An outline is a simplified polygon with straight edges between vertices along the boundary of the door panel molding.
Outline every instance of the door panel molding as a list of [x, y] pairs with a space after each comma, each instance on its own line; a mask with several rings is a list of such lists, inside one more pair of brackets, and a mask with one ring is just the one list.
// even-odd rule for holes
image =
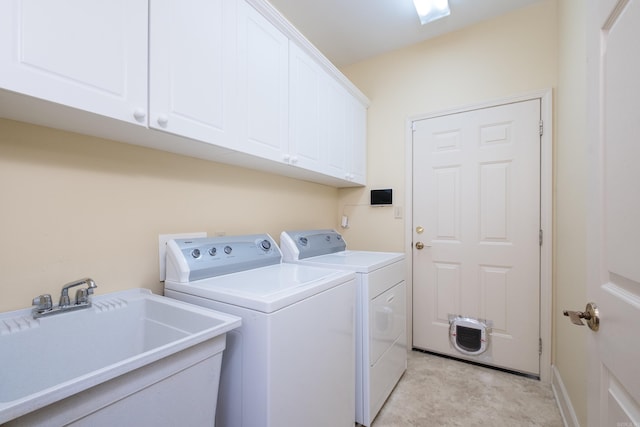
[[[535, 99], [540, 99], [542, 124], [541, 128], [540, 179], [540, 221], [542, 233], [542, 241], [540, 255], [540, 337], [542, 341], [540, 360], [540, 381], [551, 383], [552, 291], [552, 265], [553, 229], [552, 225], [553, 205], [552, 171], [553, 167], [553, 150], [552, 89], [542, 90], [476, 104], [471, 104], [450, 109], [407, 117], [405, 127], [405, 163], [406, 167], [405, 186], [406, 213], [405, 232], [405, 245], [407, 251], [412, 252], [413, 225], [413, 122], [422, 120]], [[413, 261], [411, 255], [407, 260], [407, 306], [409, 323], [408, 332], [408, 342], [413, 343]], [[487, 129], [487, 143], [497, 143], [500, 137], [508, 137], [507, 127]], [[456, 141], [451, 135], [443, 135], [443, 143], [440, 148], [445, 149]]]

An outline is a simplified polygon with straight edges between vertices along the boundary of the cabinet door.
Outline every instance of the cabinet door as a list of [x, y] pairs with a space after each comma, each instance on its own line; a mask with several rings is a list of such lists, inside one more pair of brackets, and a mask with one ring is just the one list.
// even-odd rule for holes
[[348, 175], [348, 179], [354, 183], [366, 185], [366, 157], [367, 157], [366, 142], [367, 109], [356, 99], [350, 96], [350, 120], [349, 125], [350, 129], [349, 133], [350, 137], [349, 141], [348, 162], [349, 168]]
[[117, 119], [146, 125], [147, 99], [147, 63], [148, 5], [146, 0], [3, 0], [0, 4], [0, 84], [1, 88]]
[[283, 156], [288, 155], [288, 38], [269, 22], [252, 7], [241, 0], [238, 5], [238, 59], [239, 63], [238, 78], [238, 91], [240, 107], [240, 138], [238, 142], [238, 150], [272, 160], [283, 161]]
[[349, 113], [347, 93], [340, 85], [331, 78], [327, 78], [322, 93], [326, 114], [326, 119], [324, 125], [326, 129], [327, 163], [327, 174], [334, 176], [340, 179], [349, 179], [349, 165], [348, 154], [349, 134], [348, 123], [351, 119]]
[[238, 115], [234, 108], [236, 72], [236, 2], [227, 0], [150, 0], [150, 119], [149, 126], [183, 136], [224, 146], [233, 145], [234, 120]]
[[290, 71], [290, 82], [289, 86], [290, 102], [290, 128], [289, 141], [290, 163], [311, 170], [323, 172], [326, 161], [326, 153], [325, 136], [327, 128], [324, 124], [326, 112], [321, 103], [322, 99], [321, 95], [323, 82], [326, 77], [324, 72], [315, 61], [294, 44], [290, 43], [289, 51]]

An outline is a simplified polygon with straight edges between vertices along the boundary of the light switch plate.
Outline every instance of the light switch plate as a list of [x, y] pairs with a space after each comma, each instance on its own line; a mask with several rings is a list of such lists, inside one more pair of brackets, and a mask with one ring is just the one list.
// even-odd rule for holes
[[184, 239], [200, 237], [207, 237], [207, 232], [192, 232], [190, 233], [164, 234], [159, 234], [159, 271], [160, 281], [164, 281], [166, 276], [166, 246], [168, 241], [172, 239]]
[[395, 206], [394, 209], [394, 218], [397, 219], [402, 219], [403, 217], [403, 211], [402, 206]]

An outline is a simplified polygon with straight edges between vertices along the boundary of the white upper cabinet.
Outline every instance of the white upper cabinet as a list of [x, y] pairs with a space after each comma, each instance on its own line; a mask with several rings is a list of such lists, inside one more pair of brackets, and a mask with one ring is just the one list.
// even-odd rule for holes
[[341, 179], [347, 179], [349, 169], [348, 158], [349, 128], [349, 117], [348, 98], [347, 93], [337, 82], [326, 79], [323, 91], [324, 102], [326, 111], [326, 120], [324, 124], [327, 129], [326, 143], [328, 152], [327, 163], [327, 173]]
[[289, 146], [290, 163], [300, 167], [321, 171], [325, 168], [327, 156], [325, 142], [328, 129], [323, 125], [326, 120], [326, 105], [323, 105], [323, 85], [327, 75], [314, 60], [293, 43], [290, 43], [289, 52], [290, 69], [289, 90], [290, 101]]
[[366, 135], [367, 119], [367, 109], [360, 101], [350, 96], [348, 109], [350, 110], [349, 119], [349, 133], [350, 133], [348, 146], [348, 167], [346, 179], [356, 184], [366, 185], [367, 159]]
[[243, 152], [279, 162], [288, 160], [288, 51], [288, 38], [251, 6], [241, 0], [238, 3], [237, 48], [238, 70], [238, 96], [240, 111], [240, 133], [237, 149]]
[[150, 0], [150, 113], [149, 126], [175, 134], [226, 147], [232, 147], [237, 136], [236, 75], [237, 70], [236, 51], [236, 26], [237, 12], [236, 2], [225, 0]]
[[0, 88], [125, 121], [146, 125], [147, 103], [147, 66], [148, 0], [2, 0], [0, 4]]
[[0, 0], [0, 117], [8, 118], [269, 172], [340, 187], [365, 184], [366, 156], [366, 98], [266, 0]]
[[324, 124], [328, 133], [326, 141], [328, 152], [326, 173], [337, 178], [357, 184], [366, 185], [366, 108], [359, 100], [355, 98], [333, 79], [327, 78], [323, 93], [326, 98], [327, 119]]
[[294, 43], [290, 42], [290, 128], [289, 151], [293, 164], [318, 171], [342, 180], [364, 185], [366, 177], [366, 108], [312, 58]]

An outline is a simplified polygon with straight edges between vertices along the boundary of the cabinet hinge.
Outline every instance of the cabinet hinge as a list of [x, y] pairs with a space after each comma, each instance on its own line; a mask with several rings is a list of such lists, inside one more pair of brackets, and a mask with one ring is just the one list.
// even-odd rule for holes
[[544, 129], [543, 120], [540, 120], [539, 123], [539, 135], [542, 136], [543, 134]]
[[541, 228], [539, 231], [539, 245], [542, 246], [543, 242], [543, 231]]
[[543, 339], [539, 338], [539, 355], [543, 354], [542, 353], [542, 340]]

